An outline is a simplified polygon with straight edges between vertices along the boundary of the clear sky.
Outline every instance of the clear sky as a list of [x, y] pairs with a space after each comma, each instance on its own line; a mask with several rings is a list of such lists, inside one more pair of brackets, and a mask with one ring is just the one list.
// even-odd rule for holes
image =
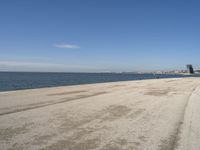
[[0, 70], [3, 71], [67, 71], [89, 72], [110, 71], [143, 71], [158, 70], [185, 69], [186, 63], [191, 63], [196, 69], [200, 69], [200, 1], [188, 0], [187, 1], [181, 0], [0, 0]]

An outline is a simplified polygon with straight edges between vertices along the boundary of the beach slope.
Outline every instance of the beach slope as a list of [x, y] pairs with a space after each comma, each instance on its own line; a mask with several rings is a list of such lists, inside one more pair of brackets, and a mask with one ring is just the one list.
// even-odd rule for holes
[[99, 150], [190, 150], [200, 150], [200, 78], [180, 78], [178, 79], [160, 79], [137, 81], [130, 81], [94, 84], [47, 88], [4, 92], [0, 92], [0, 149], [5, 150]]

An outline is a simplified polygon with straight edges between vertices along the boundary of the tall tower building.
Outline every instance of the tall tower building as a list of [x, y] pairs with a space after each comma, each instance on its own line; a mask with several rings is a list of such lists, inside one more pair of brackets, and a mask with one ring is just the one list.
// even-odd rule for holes
[[193, 67], [190, 63], [189, 65], [188, 63], [187, 68], [188, 73], [193, 74], [194, 72]]

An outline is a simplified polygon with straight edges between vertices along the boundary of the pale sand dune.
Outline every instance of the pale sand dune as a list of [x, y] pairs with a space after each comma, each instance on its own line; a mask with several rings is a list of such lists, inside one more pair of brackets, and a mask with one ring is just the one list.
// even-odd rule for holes
[[5, 92], [0, 92], [0, 150], [82, 150], [175, 150], [200, 150], [200, 78], [185, 78], [183, 79], [163, 79], [155, 80], [133, 81], [107, 83], [84, 85], [61, 87]]

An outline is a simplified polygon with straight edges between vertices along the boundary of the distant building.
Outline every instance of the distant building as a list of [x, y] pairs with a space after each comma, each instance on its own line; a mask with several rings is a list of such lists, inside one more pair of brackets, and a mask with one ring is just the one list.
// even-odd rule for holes
[[187, 68], [188, 73], [193, 74], [194, 72], [193, 67], [190, 63], [189, 65], [188, 63]]

